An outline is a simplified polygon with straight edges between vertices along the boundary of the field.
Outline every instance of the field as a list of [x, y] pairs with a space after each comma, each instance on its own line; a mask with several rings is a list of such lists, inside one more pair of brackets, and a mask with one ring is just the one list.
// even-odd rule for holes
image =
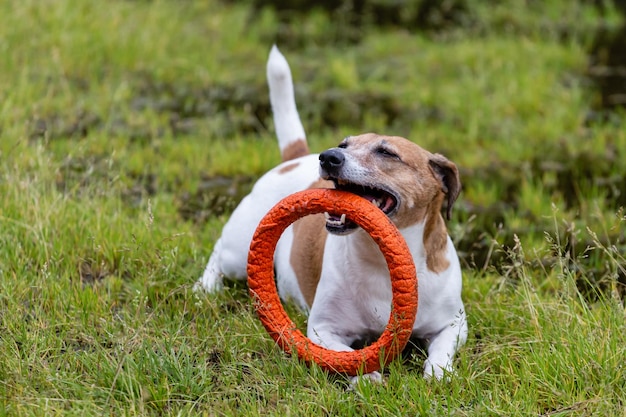
[[[0, 7], [0, 416], [96, 415], [265, 415], [626, 416], [626, 129], [623, 94], [602, 91], [611, 48], [598, 42], [597, 33], [617, 33], [625, 22], [618, 9], [608, 3], [558, 0], [537, 2], [519, 0], [489, 1], [409, 2], [364, 1], [360, 14], [350, 9], [351, 2], [323, 2], [309, 10], [303, 1], [282, 12], [262, 1], [3, 0]], [[244, 284], [233, 282], [219, 295], [196, 294], [192, 289], [230, 212], [255, 179], [279, 161], [265, 81], [265, 60], [274, 41], [292, 64], [297, 98], [311, 148], [316, 152], [337, 144], [344, 136], [371, 131], [405, 136], [429, 150], [443, 153], [460, 167], [463, 189], [448, 226], [463, 263], [465, 300], [470, 329], [469, 339], [458, 355], [455, 375], [447, 382], [425, 381], [420, 374], [425, 355], [414, 348], [384, 370], [385, 384], [362, 384], [351, 390], [346, 380], [288, 358], [270, 339], [256, 317]], [[289, 313], [302, 325], [307, 318], [291, 308]]]

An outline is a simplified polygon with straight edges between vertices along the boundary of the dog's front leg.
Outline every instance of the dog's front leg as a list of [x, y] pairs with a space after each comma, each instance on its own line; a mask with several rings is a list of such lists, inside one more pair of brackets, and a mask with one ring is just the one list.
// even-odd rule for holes
[[219, 264], [219, 260], [222, 250], [222, 244], [221, 239], [218, 239], [214, 247], [214, 249], [211, 255], [208, 263], [203, 274], [194, 286], [194, 291], [204, 290], [210, 293], [218, 291], [222, 289], [224, 275]]
[[203, 290], [209, 293], [219, 292], [222, 289], [224, 277], [242, 280], [246, 279], [247, 275], [246, 267], [247, 263], [247, 250], [251, 239], [246, 231], [235, 234], [229, 230], [230, 222], [225, 227], [222, 235], [215, 243], [213, 250], [203, 274], [193, 287], [195, 291]]
[[428, 356], [424, 364], [424, 377], [428, 379], [433, 377], [439, 380], [445, 377], [445, 375], [453, 372], [453, 359], [459, 347], [465, 343], [467, 336], [467, 323], [464, 311], [461, 310], [450, 325], [446, 327], [439, 333], [430, 339], [428, 346]]

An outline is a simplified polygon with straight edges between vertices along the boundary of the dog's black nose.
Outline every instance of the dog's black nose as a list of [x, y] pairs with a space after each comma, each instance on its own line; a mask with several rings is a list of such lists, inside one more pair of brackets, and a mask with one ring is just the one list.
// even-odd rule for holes
[[341, 167], [344, 163], [345, 159], [344, 153], [334, 147], [319, 154], [320, 165], [325, 171], [330, 172], [334, 171]]

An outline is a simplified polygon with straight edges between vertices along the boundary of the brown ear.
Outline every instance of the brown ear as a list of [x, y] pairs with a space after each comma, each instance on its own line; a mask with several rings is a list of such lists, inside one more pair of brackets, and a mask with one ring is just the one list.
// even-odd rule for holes
[[435, 175], [441, 183], [443, 192], [447, 195], [446, 218], [450, 221], [452, 207], [458, 196], [461, 190], [461, 184], [458, 169], [455, 164], [440, 154], [433, 154], [429, 161], [429, 164]]

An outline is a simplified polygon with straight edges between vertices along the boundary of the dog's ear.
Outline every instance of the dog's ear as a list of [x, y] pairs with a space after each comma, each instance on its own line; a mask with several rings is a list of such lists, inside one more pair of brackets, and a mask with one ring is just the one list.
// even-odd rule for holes
[[434, 173], [436, 178], [438, 178], [442, 186], [443, 192], [447, 195], [446, 218], [450, 221], [452, 207], [458, 196], [461, 190], [461, 184], [458, 169], [456, 165], [440, 154], [433, 154], [430, 159], [429, 162], [430, 167]]

